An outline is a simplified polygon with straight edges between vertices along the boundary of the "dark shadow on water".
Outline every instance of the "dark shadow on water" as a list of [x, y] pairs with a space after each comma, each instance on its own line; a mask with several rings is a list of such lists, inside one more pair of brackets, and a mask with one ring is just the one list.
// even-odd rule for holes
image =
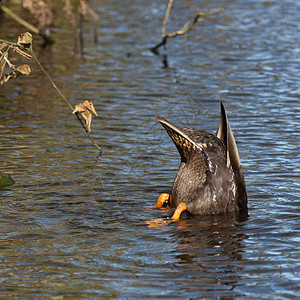
[[[243, 230], [243, 224], [248, 217], [238, 218], [227, 216], [189, 217], [179, 221], [174, 232], [174, 238], [178, 242], [175, 255], [180, 271], [189, 270], [189, 274], [182, 278], [180, 282], [184, 292], [201, 295], [202, 292], [205, 297], [227, 296], [239, 296], [243, 296], [240, 291], [234, 292], [235, 288], [240, 285], [241, 277], [241, 265], [238, 263], [244, 260], [244, 241], [247, 237]], [[185, 287], [191, 286], [191, 281], [194, 287], [192, 290]]]

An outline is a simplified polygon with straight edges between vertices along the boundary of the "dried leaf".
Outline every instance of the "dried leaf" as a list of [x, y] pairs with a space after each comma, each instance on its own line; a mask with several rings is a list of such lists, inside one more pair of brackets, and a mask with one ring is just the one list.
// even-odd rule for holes
[[7, 46], [9, 45], [6, 43], [1, 43], [0, 46], [0, 51]]
[[25, 64], [20, 66], [17, 68], [17, 72], [18, 71], [23, 75], [24, 75], [28, 76], [31, 72], [30, 66]]
[[22, 56], [23, 56], [28, 59], [31, 59], [32, 57], [32, 56], [24, 51], [20, 50], [18, 47], [14, 47], [14, 51], [15, 51]]
[[8, 57], [8, 53], [9, 53], [7, 49], [4, 54], [6, 54], [1, 56], [1, 60], [3, 59], [7, 64], [10, 68], [15, 69], [15, 65], [14, 65], [9, 61]]
[[5, 65], [6, 65], [8, 54], [8, 52], [6, 52], [2, 54], [0, 61], [0, 77], [1, 79], [4, 69]]
[[31, 72], [30, 67], [27, 65], [22, 65], [15, 69], [9, 73], [5, 74], [5, 75], [0, 83], [0, 85], [4, 85], [3, 84], [8, 82], [8, 80], [13, 79], [15, 79], [22, 75], [29, 75]]
[[13, 72], [12, 72], [5, 74], [3, 78], [0, 83], [0, 85], [2, 85], [8, 82], [9, 79], [13, 78], [14, 74], [13, 76]]
[[86, 129], [87, 127], [88, 132], [91, 132], [91, 128], [92, 114], [93, 112], [97, 117], [98, 115], [93, 105], [92, 101], [88, 100], [87, 100], [82, 103], [84, 104], [80, 103], [76, 105], [74, 111], [73, 109], [73, 114], [77, 114], [80, 113], [84, 119], [86, 124]]
[[91, 132], [91, 127], [92, 115], [89, 111], [85, 111], [87, 112], [82, 113], [82, 115], [86, 122], [86, 127], [87, 125], [88, 132]]
[[85, 108], [83, 104], [81, 103], [80, 103], [76, 105], [75, 108], [72, 113], [74, 114], [77, 113], [81, 113], [85, 111]]
[[94, 112], [94, 115], [98, 117], [98, 115], [96, 111], [92, 102], [93, 101], [87, 100], [86, 99], [83, 103], [83, 105], [89, 109], [93, 114]]
[[27, 48], [31, 50], [32, 50], [32, 36], [29, 32], [25, 32], [27, 33], [20, 34], [18, 38], [17, 44], [22, 46], [27, 49]]

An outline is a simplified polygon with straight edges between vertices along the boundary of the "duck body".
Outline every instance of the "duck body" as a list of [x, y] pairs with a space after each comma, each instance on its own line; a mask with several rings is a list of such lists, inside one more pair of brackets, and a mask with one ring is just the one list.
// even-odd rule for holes
[[226, 163], [225, 148], [224, 144], [217, 138], [211, 134], [203, 130], [183, 129], [180, 130], [195, 141], [198, 145], [191, 144], [185, 147], [185, 159], [181, 161], [180, 166], [172, 187], [171, 196], [171, 204], [174, 208], [181, 202], [186, 202], [189, 213], [196, 214], [220, 214], [230, 212], [235, 212], [237, 209], [234, 192], [233, 172], [231, 167], [228, 168]]
[[224, 214], [233, 213], [247, 212], [247, 198], [245, 182], [235, 141], [232, 134], [223, 104], [221, 102], [221, 121], [216, 136], [204, 130], [199, 129], [181, 128], [174, 125], [163, 118], [159, 117], [157, 119], [166, 130], [169, 135], [176, 146], [181, 157], [181, 161], [178, 172], [174, 180], [170, 196], [170, 206], [177, 208], [184, 204], [184, 209], [188, 210], [191, 214], [204, 215]]

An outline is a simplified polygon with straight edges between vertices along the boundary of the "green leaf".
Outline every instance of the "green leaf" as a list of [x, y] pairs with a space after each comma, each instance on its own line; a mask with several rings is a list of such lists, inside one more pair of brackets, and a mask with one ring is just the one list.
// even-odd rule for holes
[[8, 186], [13, 185], [15, 182], [10, 176], [1, 172], [0, 173], [0, 189], [1, 189]]

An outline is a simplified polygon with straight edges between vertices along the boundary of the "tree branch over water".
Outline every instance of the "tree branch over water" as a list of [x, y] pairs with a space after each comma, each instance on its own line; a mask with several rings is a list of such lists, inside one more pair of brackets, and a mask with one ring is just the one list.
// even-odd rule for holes
[[166, 12], [162, 28], [162, 41], [150, 49], [154, 54], [159, 54], [158, 49], [162, 46], [166, 44], [168, 39], [177, 37], [177, 36], [185, 34], [191, 30], [197, 22], [198, 23], [204, 21], [206, 16], [215, 15], [220, 13], [225, 9], [219, 9], [218, 11], [203, 13], [205, 12], [198, 12], [191, 22], [190, 21], [186, 22], [184, 26], [179, 30], [176, 31], [172, 33], [166, 33], [166, 26], [170, 13], [172, 6], [174, 0], [169, 0], [168, 6]]

